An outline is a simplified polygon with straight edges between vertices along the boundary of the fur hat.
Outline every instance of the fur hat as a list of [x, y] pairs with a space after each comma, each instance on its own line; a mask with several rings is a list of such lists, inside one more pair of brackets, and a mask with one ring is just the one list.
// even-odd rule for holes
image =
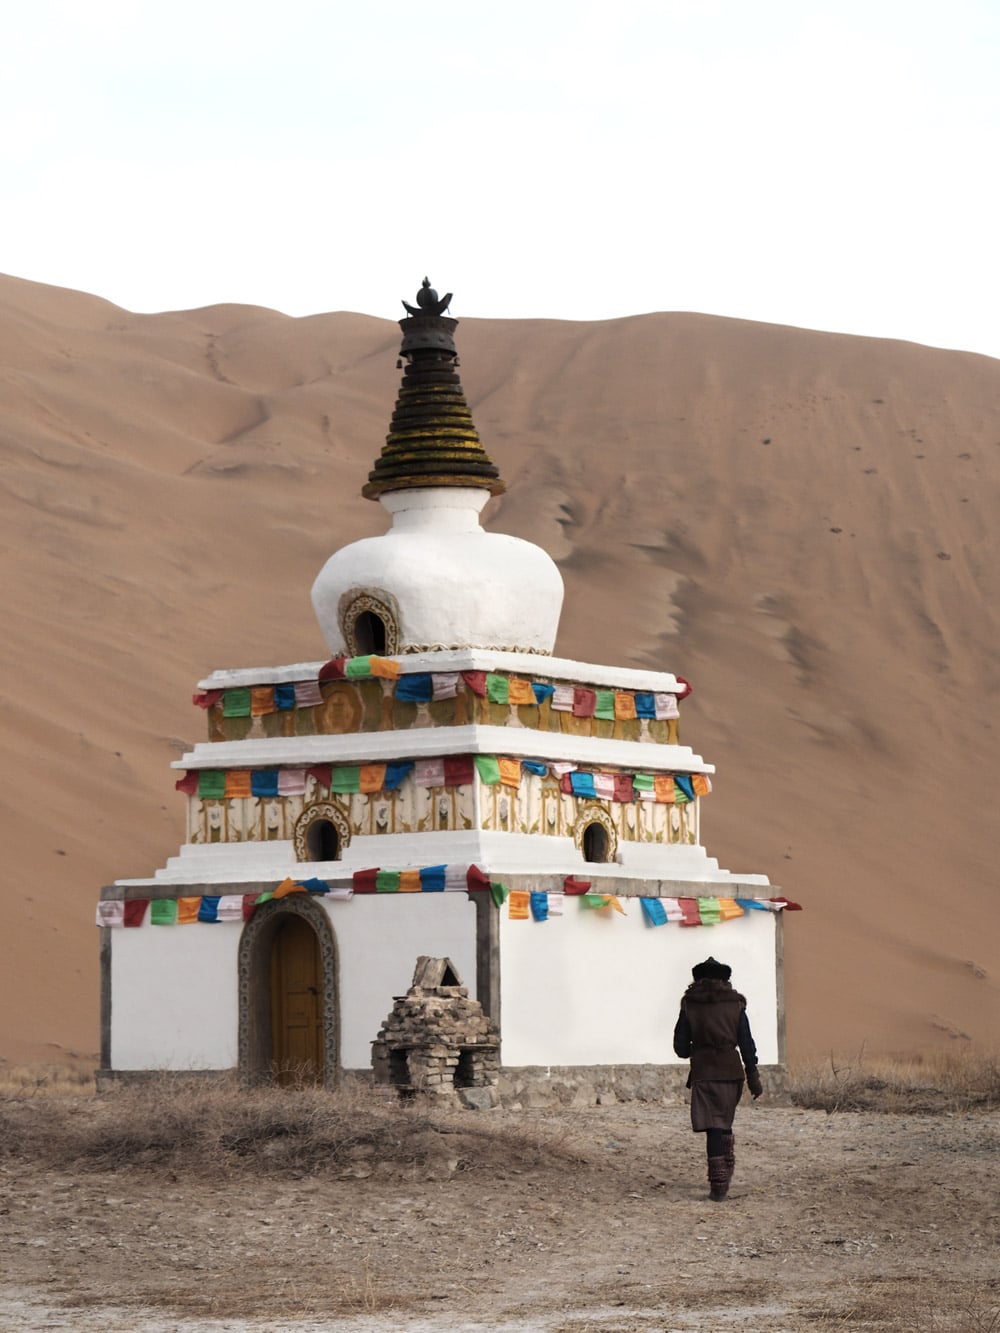
[[692, 967], [692, 975], [695, 980], [708, 979], [722, 981], [729, 981], [732, 973], [731, 967], [714, 959], [711, 955], [706, 960]]

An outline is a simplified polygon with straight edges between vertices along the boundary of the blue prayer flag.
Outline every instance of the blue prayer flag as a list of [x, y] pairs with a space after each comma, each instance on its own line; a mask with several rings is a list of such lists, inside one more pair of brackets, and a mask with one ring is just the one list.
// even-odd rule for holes
[[199, 922], [213, 923], [218, 922], [218, 905], [220, 900], [220, 896], [208, 896], [202, 895], [197, 918]]
[[530, 907], [533, 919], [537, 922], [547, 921], [548, 917], [548, 892], [534, 891], [530, 893]]
[[653, 693], [641, 692], [636, 692], [634, 698], [637, 718], [655, 719], [655, 697]]
[[274, 699], [276, 711], [284, 711], [294, 709], [295, 705], [295, 689], [294, 684], [279, 684], [274, 687]]
[[445, 881], [446, 865], [437, 865], [439, 866], [424, 867], [419, 870], [421, 891], [426, 892], [443, 892], [445, 888]]
[[276, 797], [278, 793], [278, 781], [279, 777], [278, 770], [254, 770], [251, 774], [251, 792], [254, 797]]
[[650, 926], [658, 926], [666, 924], [667, 920], [666, 911], [662, 902], [659, 898], [650, 898], [642, 897], [640, 901], [644, 917]]
[[402, 674], [396, 682], [394, 691], [396, 699], [420, 703], [432, 701], [433, 693], [433, 682], [431, 673]]
[[554, 685], [548, 683], [532, 682], [532, 690], [535, 696], [536, 701], [539, 705], [552, 696], [555, 689]]
[[575, 771], [570, 774], [570, 781], [573, 794], [583, 796], [596, 797], [596, 792], [594, 784], [594, 777], [592, 773], [580, 772]]
[[691, 801], [695, 800], [695, 795], [691, 775], [674, 774], [674, 783], [684, 794], [687, 799]]
[[543, 776], [548, 772], [547, 765], [539, 761], [527, 760], [521, 760], [522, 768], [527, 770], [533, 774]]
[[317, 894], [325, 894], [329, 892], [329, 884], [318, 877], [295, 881], [310, 893]]
[[382, 790], [391, 791], [398, 789], [405, 777], [414, 767], [414, 762], [387, 763], [386, 772]]

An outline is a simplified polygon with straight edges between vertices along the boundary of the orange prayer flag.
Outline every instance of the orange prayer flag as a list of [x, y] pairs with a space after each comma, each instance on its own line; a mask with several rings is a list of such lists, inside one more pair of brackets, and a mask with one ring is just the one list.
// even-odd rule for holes
[[511, 890], [508, 900], [509, 919], [528, 919], [530, 914], [530, 892], [522, 890]]
[[400, 873], [399, 892], [421, 892], [421, 887], [420, 873], [419, 869], [404, 870]]
[[201, 900], [200, 896], [180, 897], [177, 901], [178, 910], [177, 917], [178, 924], [187, 924], [197, 921]]
[[655, 800], [659, 803], [675, 803], [676, 797], [673, 777], [669, 775], [661, 776], [654, 777], [654, 788]]
[[509, 684], [509, 703], [513, 705], [535, 705], [537, 701], [530, 681], [510, 677]]
[[706, 774], [698, 773], [692, 776], [692, 784], [694, 792], [698, 796], [704, 796], [712, 792], [712, 785], [709, 778]]
[[272, 713], [276, 710], [274, 692], [274, 686], [255, 686], [250, 688], [250, 706], [251, 716], [260, 716]]
[[620, 914], [625, 915], [627, 914], [618, 897], [613, 895], [606, 895], [606, 905], [611, 907]]
[[376, 793], [382, 790], [385, 782], [386, 764], [372, 764], [360, 766], [359, 789], [361, 793]]
[[286, 878], [273, 892], [272, 897], [275, 899], [279, 899], [294, 893], [306, 892], [303, 886], [290, 878]]
[[614, 704], [614, 712], [616, 720], [627, 720], [637, 718], [634, 694], [630, 691], [615, 691]]
[[520, 786], [521, 774], [521, 762], [515, 759], [498, 757], [497, 761], [500, 775], [500, 782], [504, 785], [516, 788]]
[[225, 798], [234, 798], [251, 797], [251, 774], [249, 770], [227, 770], [225, 774]]
[[720, 920], [723, 921], [734, 919], [744, 914], [744, 910], [733, 898], [719, 898]]
[[401, 671], [399, 663], [393, 659], [376, 656], [372, 656], [370, 660], [369, 669], [372, 676], [388, 679], [397, 679], [400, 675]]

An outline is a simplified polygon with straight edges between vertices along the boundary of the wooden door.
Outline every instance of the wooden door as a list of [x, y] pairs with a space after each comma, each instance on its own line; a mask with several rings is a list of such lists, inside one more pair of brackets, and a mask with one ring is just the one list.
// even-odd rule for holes
[[323, 1013], [323, 986], [318, 937], [309, 924], [300, 917], [290, 915], [278, 927], [272, 943], [270, 976], [272, 1021], [272, 1050], [277, 1082], [283, 1085], [322, 1082], [324, 1070]]

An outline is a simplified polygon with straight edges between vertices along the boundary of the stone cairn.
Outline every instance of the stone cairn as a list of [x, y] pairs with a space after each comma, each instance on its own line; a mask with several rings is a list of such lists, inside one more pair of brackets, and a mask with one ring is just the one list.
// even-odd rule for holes
[[497, 1086], [499, 1075], [499, 1035], [479, 1002], [470, 998], [449, 958], [418, 957], [412, 984], [405, 996], [396, 997], [392, 1008], [371, 1048], [375, 1085], [395, 1087], [400, 1096], [409, 1097], [419, 1093], [442, 1099], [456, 1100], [473, 1109], [484, 1109], [497, 1105]]

